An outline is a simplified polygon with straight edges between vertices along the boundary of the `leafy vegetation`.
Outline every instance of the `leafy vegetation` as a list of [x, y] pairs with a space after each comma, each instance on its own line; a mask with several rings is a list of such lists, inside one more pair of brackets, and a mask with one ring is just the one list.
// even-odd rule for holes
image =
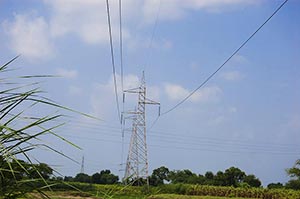
[[209, 171], [204, 174], [206, 175], [198, 175], [187, 169], [185, 170], [169, 171], [169, 169], [163, 166], [162, 167], [155, 169], [149, 179], [150, 184], [154, 186], [160, 185], [164, 184], [164, 181], [168, 181], [173, 184], [181, 183], [192, 184], [208, 185], [221, 186], [229, 186], [238, 187], [242, 186], [251, 187], [260, 187], [261, 183], [259, 179], [255, 176], [251, 174], [246, 176], [246, 173], [235, 167], [231, 167], [225, 170], [225, 172], [219, 171], [215, 174]]
[[119, 177], [116, 175], [112, 174], [110, 170], [103, 170], [98, 173], [99, 172], [97, 172], [90, 176], [88, 174], [82, 173], [78, 173], [74, 178], [71, 176], [66, 176], [64, 179], [64, 181], [69, 182], [81, 182], [85, 183], [104, 184], [118, 184], [119, 182]]
[[[184, 195], [168, 194], [158, 194], [160, 195], [156, 195], [148, 197], [148, 199], [224, 199], [224, 197], [206, 196], [190, 196]], [[229, 197], [232, 199], [239, 199], [241, 198], [237, 198]]]
[[292, 178], [286, 185], [286, 187], [291, 189], [300, 190], [300, 158], [299, 161], [298, 159], [293, 167], [286, 170], [287, 174]]
[[14, 190], [19, 190], [19, 194], [27, 190], [31, 190], [32, 188], [36, 187], [37, 183], [41, 178], [45, 180], [49, 179], [53, 172], [52, 168], [51, 168], [46, 164], [42, 163], [36, 164], [30, 164], [22, 160], [13, 160], [9, 163], [5, 161], [1, 156], [0, 159], [0, 163], [2, 172], [0, 176], [0, 182], [1, 184], [0, 191], [4, 196], [4, 193], [11, 193], [9, 197], [13, 197], [14, 196], [10, 196], [16, 191]]
[[231, 197], [254, 198], [275, 199], [284, 198], [292, 198], [292, 199], [300, 197], [300, 192], [286, 189], [275, 189], [253, 188], [243, 188], [239, 187], [237, 188], [231, 187], [227, 187], [200, 185], [195, 185], [177, 184], [179, 185], [174, 185], [170, 187], [165, 187], [165, 189], [167, 189], [166, 193], [174, 193], [186, 195], [214, 196], [225, 197]]
[[[43, 194], [43, 190], [51, 188], [51, 185], [46, 181], [54, 171], [44, 163], [34, 163], [30, 155], [30, 151], [40, 148], [46, 149], [58, 154], [65, 156], [63, 153], [56, 150], [41, 140], [41, 136], [47, 134], [58, 138], [67, 143], [72, 144], [52, 131], [64, 124], [58, 121], [63, 115], [58, 113], [56, 109], [72, 110], [65, 107], [61, 106], [42, 96], [42, 92], [39, 88], [39, 83], [32, 81], [38, 78], [51, 77], [47, 75], [33, 75], [21, 76], [14, 78], [7, 78], [8, 74], [12, 70], [7, 67], [19, 57], [16, 57], [0, 67], [0, 81], [1, 85], [0, 94], [0, 162], [1, 166], [0, 171], [0, 198], [8, 198], [10, 199], [20, 197], [29, 192], [37, 192]], [[56, 114], [44, 114], [39, 110], [46, 106], [51, 109]]]
[[283, 184], [278, 182], [279, 183], [272, 183], [268, 184], [267, 188], [270, 189], [277, 189], [284, 188], [284, 185]]

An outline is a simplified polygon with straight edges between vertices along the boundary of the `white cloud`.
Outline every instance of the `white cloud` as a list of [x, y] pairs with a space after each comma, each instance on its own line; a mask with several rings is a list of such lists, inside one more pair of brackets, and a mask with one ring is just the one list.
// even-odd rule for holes
[[[50, 23], [52, 35], [56, 37], [62, 36], [68, 34], [74, 34], [80, 37], [84, 41], [91, 44], [104, 43], [108, 41], [108, 32], [107, 21], [106, 2], [103, 0], [43, 0], [51, 8]], [[134, 24], [135, 28], [142, 25], [146, 26], [154, 22], [156, 18], [158, 9], [160, 8], [159, 17], [160, 21], [179, 19], [191, 10], [212, 9], [218, 9], [222, 10], [228, 6], [236, 6], [257, 4], [258, 0], [187, 0], [183, 1], [179, 0], [126, 0], [122, 5], [123, 20], [131, 23], [124, 23], [123, 28], [123, 33], [124, 39], [127, 39], [132, 42], [130, 35], [129, 26]], [[118, 1], [110, 1], [111, 20], [114, 38], [118, 38]], [[172, 47], [172, 43], [166, 40], [163, 45], [164, 47], [168, 48]]]
[[[116, 104], [114, 86], [113, 76], [111, 76], [109, 80], [106, 82], [101, 84], [99, 83], [95, 84], [94, 88], [92, 92], [91, 99], [92, 113], [90, 114], [97, 116], [101, 118], [109, 118], [116, 115], [117, 111], [116, 108]], [[139, 78], [135, 75], [129, 74], [131, 75], [128, 75], [124, 76], [124, 89], [127, 90], [125, 89], [137, 88], [139, 85]], [[120, 105], [121, 107], [122, 99], [121, 101], [122, 96], [121, 91], [121, 79], [120, 75], [116, 75], [118, 92]], [[126, 103], [131, 101], [132, 99], [130, 95], [126, 97]]]
[[[216, 86], [213, 86], [209, 87], [205, 87], [200, 90], [196, 91], [189, 99], [189, 101], [194, 102], [214, 102], [218, 100], [222, 92], [220, 88]], [[188, 96], [188, 95], [191, 91], [188, 90], [179, 85], [177, 85], [168, 83], [166, 84], [165, 85], [165, 91], [169, 99], [174, 100], [181, 100]]]
[[[107, 82], [103, 83], [99, 83], [95, 84], [90, 98], [91, 100], [91, 114], [99, 117], [100, 118], [107, 119], [116, 118], [117, 114], [114, 86], [113, 75]], [[124, 90], [136, 88], [140, 87], [140, 80], [138, 76], [131, 74], [124, 76]], [[126, 94], [126, 98], [125, 101], [126, 105], [125, 110], [132, 110], [137, 104], [137, 99], [138, 99], [136, 94]], [[148, 98], [159, 101], [159, 91], [158, 87], [152, 86], [147, 85], [147, 96], [152, 96]], [[116, 75], [120, 108], [122, 107], [121, 79], [120, 75]]]
[[230, 72], [225, 72], [220, 75], [223, 79], [230, 81], [235, 81], [242, 80], [244, 77], [244, 75], [238, 71], [228, 71]]
[[184, 11], [184, 9], [182, 9], [181, 5], [184, 5], [186, 3], [185, 1], [181, 4], [179, 0], [152, 0], [145, 0], [143, 6], [143, 10], [142, 8], [144, 18], [147, 24], [148, 23], [153, 23], [155, 22], [158, 11], [160, 8], [159, 15], [159, 19], [162, 20], [173, 20], [178, 19], [183, 15]]
[[[125, 75], [123, 80], [124, 82], [124, 90], [138, 87], [140, 83], [139, 77], [135, 75], [131, 74], [127, 75]], [[115, 76], [117, 77], [118, 86], [120, 89], [121, 85], [120, 85], [121, 83], [121, 76], [119, 75]], [[111, 84], [113, 83], [111, 77]]]
[[218, 101], [222, 92], [222, 91], [219, 87], [215, 86], [210, 86], [212, 87], [206, 87], [202, 88], [202, 90], [197, 91], [191, 98], [192, 101], [197, 102], [214, 102]]
[[237, 54], [238, 55], [235, 55], [232, 59], [232, 61], [236, 64], [241, 64], [248, 63], [249, 62], [247, 58], [245, 56]]
[[107, 25], [105, 22], [106, 16], [105, 5], [105, 1], [85, 0], [47, 0], [46, 3], [52, 8], [51, 19], [50, 17], [51, 31], [52, 35], [55, 37], [63, 36], [70, 33], [74, 33], [87, 43], [99, 43], [107, 41]]
[[160, 6], [160, 11], [159, 20], [177, 20], [183, 17], [191, 10], [204, 10], [210, 12], [220, 12], [229, 8], [239, 8], [250, 5], [255, 5], [260, 2], [257, 0], [184, 0], [186, 1], [178, 0], [145, 0], [143, 7], [143, 14], [146, 22], [151, 23], [155, 22], [155, 17], [157, 12]]
[[148, 98], [149, 98], [157, 102], [159, 102], [160, 98], [160, 88], [156, 86], [148, 86], [147, 89], [147, 94]]
[[37, 17], [32, 15], [22, 15], [16, 14], [12, 22], [7, 21], [3, 23], [5, 29], [10, 38], [10, 41], [12, 50], [18, 54], [20, 54], [24, 57], [30, 59], [45, 59], [51, 57], [53, 54], [53, 46], [50, 40], [49, 33], [49, 27], [47, 23], [43, 17]]
[[59, 76], [69, 79], [73, 79], [77, 77], [78, 76], [78, 72], [75, 70], [68, 70], [63, 68], [59, 68], [56, 70], [56, 74]]
[[[105, 0], [44, 0], [45, 4], [49, 7], [50, 12], [48, 18], [32, 16], [33, 14], [15, 15], [15, 21], [4, 23], [7, 31], [11, 38], [11, 47], [16, 53], [20, 53], [24, 56], [31, 59], [42, 58], [47, 58], [53, 55], [54, 48], [52, 42], [56, 38], [63, 37], [69, 35], [74, 35], [80, 38], [84, 42], [91, 44], [106, 44], [109, 38], [108, 34], [106, 4]], [[179, 19], [186, 15], [191, 10], [222, 10], [234, 6], [238, 7], [248, 5], [257, 4], [258, 0], [187, 0], [183, 1], [179, 0], [126, 0], [123, 4], [123, 20], [127, 22], [123, 24], [123, 38], [129, 47], [135, 46], [139, 48], [147, 46], [148, 44], [140, 46], [135, 44], [143, 43], [147, 40], [145, 35], [139, 35], [135, 38], [131, 38], [130, 26], [134, 25], [136, 31], [147, 26], [155, 21], [158, 9], [160, 8], [159, 20], [162, 21]], [[113, 33], [113, 37], [118, 39], [118, 1], [110, 1], [111, 18]], [[167, 49], [172, 48], [173, 43], [166, 38], [158, 42], [158, 48]], [[154, 46], [157, 45], [154, 41]]]
[[[92, 44], [102, 44], [107, 42], [109, 38], [108, 35], [108, 28], [106, 6], [106, 2], [103, 0], [45, 0], [46, 4], [51, 7], [51, 18], [50, 16], [51, 34], [55, 37], [60, 37], [69, 34], [73, 34], [77, 36], [82, 40], [87, 43]], [[113, 33], [113, 38], [118, 38], [118, 5], [118, 1], [110, 1], [111, 21]], [[128, 0], [124, 5], [123, 9], [126, 15], [128, 9], [127, 7], [132, 5], [132, 0]], [[124, 25], [123, 34], [125, 40], [129, 35], [126, 25], [125, 27]]]

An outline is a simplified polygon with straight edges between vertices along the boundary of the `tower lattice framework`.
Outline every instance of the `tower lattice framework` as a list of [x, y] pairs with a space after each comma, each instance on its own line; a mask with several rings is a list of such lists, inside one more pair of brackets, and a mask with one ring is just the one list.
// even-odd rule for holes
[[132, 125], [131, 129], [132, 131], [126, 165], [124, 180], [131, 182], [142, 179], [146, 180], [148, 185], [148, 154], [147, 145], [146, 138], [147, 140], [146, 133], [146, 105], [149, 104], [156, 105], [160, 105], [160, 103], [150, 100], [146, 98], [146, 86], [144, 72], [143, 74], [141, 84], [138, 88], [127, 90], [123, 92], [128, 93], [133, 93], [138, 94], [138, 103], [137, 108], [133, 111], [128, 113], [132, 116]]

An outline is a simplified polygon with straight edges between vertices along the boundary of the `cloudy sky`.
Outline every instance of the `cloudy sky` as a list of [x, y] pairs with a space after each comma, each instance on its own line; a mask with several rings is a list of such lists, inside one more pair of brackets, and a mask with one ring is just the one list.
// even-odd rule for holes
[[[223, 170], [231, 166], [239, 167], [249, 174], [253, 173], [262, 180], [265, 186], [271, 182], [286, 182], [288, 178], [285, 173], [286, 168], [291, 167], [300, 154], [300, 93], [299, 70], [300, 58], [300, 1], [290, 0], [270, 22], [202, 88], [178, 108], [162, 116], [150, 130], [150, 126], [158, 115], [156, 106], [147, 107], [149, 163], [150, 170], [164, 165], [171, 169], [190, 169], [196, 173]], [[105, 0], [0, 0], [0, 48], [2, 64], [18, 54], [22, 56], [11, 66], [19, 69], [10, 75], [25, 74], [51, 74], [61, 76], [57, 78], [51, 78], [41, 84], [42, 89], [47, 91], [46, 96], [62, 104], [82, 112], [94, 115], [104, 121], [91, 120], [78, 115], [67, 118], [68, 124], [56, 131], [83, 149], [79, 150], [46, 136], [45, 140], [79, 162], [84, 154], [85, 159], [85, 172], [89, 174], [108, 168], [122, 177], [131, 132], [126, 132], [123, 143], [119, 125], [114, 93]], [[145, 71], [148, 98], [161, 102], [161, 111], [165, 112], [185, 97], [222, 64], [272, 13], [283, 1], [253, 0], [125, 0], [123, 4], [123, 33], [124, 89], [137, 87], [143, 70]], [[80, 165], [45, 151], [36, 151], [35, 157], [53, 166], [64, 175], [74, 175], [80, 171]], [[118, 0], [110, 0], [112, 23], [112, 33], [115, 53], [118, 89], [121, 97]], [[124, 110], [132, 110], [137, 100], [135, 96], [127, 96]]]

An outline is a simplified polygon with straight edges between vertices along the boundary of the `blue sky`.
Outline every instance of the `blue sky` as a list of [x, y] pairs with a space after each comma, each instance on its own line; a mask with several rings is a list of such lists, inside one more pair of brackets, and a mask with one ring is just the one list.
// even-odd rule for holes
[[[148, 129], [149, 163], [150, 170], [164, 165], [171, 169], [190, 169], [196, 173], [223, 170], [231, 166], [239, 167], [249, 174], [253, 173], [262, 180], [265, 186], [271, 182], [286, 182], [288, 178], [285, 173], [285, 169], [292, 166], [299, 157], [300, 105], [299, 58], [300, 48], [300, 3], [295, 0], [290, 0], [266, 26], [202, 88], [186, 102], [173, 111], [161, 117], [152, 129]], [[122, 176], [122, 164], [127, 154], [130, 133], [125, 133], [125, 141], [123, 145], [114, 97], [112, 70], [110, 56], [106, 9], [104, 0], [29, 0], [25, 1], [9, 0], [0, 0], [0, 47], [2, 64], [19, 53], [21, 56], [12, 66], [20, 69], [14, 74], [52, 74], [62, 76], [42, 83], [42, 89], [47, 91], [46, 96], [62, 104], [83, 112], [91, 114], [105, 120], [101, 122], [73, 115], [71, 119], [67, 118], [68, 124], [56, 131], [83, 148], [80, 151], [48, 136], [44, 136], [44, 140], [80, 162], [83, 155], [85, 156], [85, 172], [91, 174], [107, 168]], [[148, 97], [161, 102], [161, 112], [166, 111], [177, 103], [195, 88], [230, 56], [232, 52], [260, 26], [283, 1], [260, 0], [186, 0], [133, 0], [123, 1], [124, 77], [125, 89], [137, 86], [143, 70], [145, 71], [148, 93]], [[33, 155], [37, 158], [53, 166], [64, 175], [74, 175], [80, 171], [80, 165], [42, 150], [38, 150]], [[120, 78], [118, 13], [117, 0], [111, 0], [112, 27], [116, 59], [118, 87], [120, 92]], [[147, 107], [147, 122], [149, 126], [157, 117], [157, 107]], [[132, 96], [126, 100], [125, 110], [133, 109], [136, 99]], [[152, 43], [150, 42], [157, 17], [157, 22]]]

